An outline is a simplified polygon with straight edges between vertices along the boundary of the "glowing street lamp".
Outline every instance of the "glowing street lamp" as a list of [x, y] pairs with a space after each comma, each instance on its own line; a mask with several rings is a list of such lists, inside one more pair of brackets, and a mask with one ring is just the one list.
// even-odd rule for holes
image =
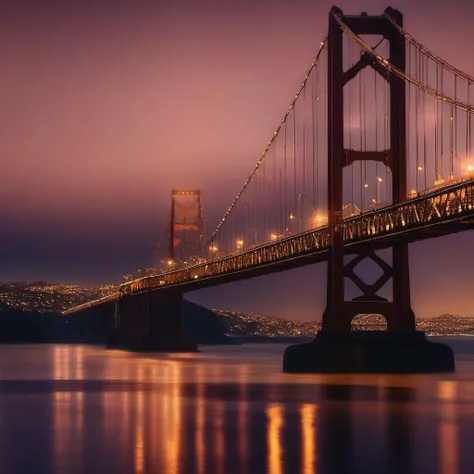
[[237, 249], [242, 249], [244, 245], [244, 240], [240, 239], [237, 239], [236, 243]]
[[311, 217], [312, 225], [313, 228], [317, 227], [325, 223], [326, 219], [322, 215], [317, 213]]
[[380, 183], [382, 183], [383, 179], [379, 177], [376, 177], [376, 203], [378, 207], [380, 204]]

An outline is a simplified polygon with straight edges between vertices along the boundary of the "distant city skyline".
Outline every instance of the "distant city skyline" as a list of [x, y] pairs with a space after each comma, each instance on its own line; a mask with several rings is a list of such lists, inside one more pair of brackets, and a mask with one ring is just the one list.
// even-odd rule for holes
[[[2, 75], [0, 128], [3, 171], [0, 177], [0, 281], [29, 281], [40, 280], [91, 285], [120, 282], [120, 275], [149, 266], [169, 208], [169, 195], [171, 188], [201, 188], [208, 226], [215, 226], [260, 154], [282, 116], [327, 29], [327, 14], [333, 2], [291, 1], [205, 1], [196, 6], [192, 1], [114, 2], [114, 9], [103, 0], [72, 6], [46, 0], [39, 5], [12, 1], [1, 2], [0, 21], [5, 39], [0, 46], [0, 60], [6, 73]], [[471, 232], [410, 245], [412, 298], [415, 313], [421, 317], [436, 316], [444, 312], [473, 315], [472, 268], [474, 261]], [[311, 320], [325, 308], [325, 263], [186, 295], [191, 300], [208, 306], [269, 314], [287, 318]], [[404, 12], [406, 28], [434, 52], [474, 75], [474, 60], [461, 45], [474, 43], [470, 20], [474, 15], [474, 6], [455, 0], [446, 6], [438, 2], [399, 0], [394, 6]], [[379, 15], [387, 5], [377, 0], [359, 2], [342, 2], [338, 5], [347, 13], [367, 12]]]

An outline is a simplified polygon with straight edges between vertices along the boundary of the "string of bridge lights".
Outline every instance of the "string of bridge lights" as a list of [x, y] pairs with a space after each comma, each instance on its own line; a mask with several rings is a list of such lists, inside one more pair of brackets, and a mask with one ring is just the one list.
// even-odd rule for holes
[[298, 99], [305, 87], [312, 71], [314, 70], [318, 63], [327, 41], [327, 37], [320, 43], [318, 52], [313, 60], [309, 69], [305, 76], [299, 89], [280, 123], [274, 133], [272, 137], [265, 147], [251, 173], [246, 179], [242, 188], [226, 211], [216, 228], [208, 239], [206, 245], [212, 244], [215, 237], [227, 218], [234, 208], [242, 195], [250, 183], [266, 156], [271, 146], [275, 141], [296, 103]]
[[333, 14], [337, 22], [346, 35], [350, 38], [365, 52], [373, 56], [382, 67], [408, 82], [423, 92], [466, 112], [470, 114], [474, 114], [474, 106], [463, 103], [448, 95], [444, 95], [437, 90], [423, 84], [405, 73], [395, 66], [373, 49], [357, 35], [344, 23], [339, 15]]
[[408, 41], [420, 51], [434, 61], [460, 78], [464, 79], [470, 83], [474, 83], [474, 77], [457, 68], [441, 58], [431, 51], [426, 48], [423, 44], [418, 41], [408, 32], [395, 22], [393, 18], [389, 15], [385, 13], [385, 17], [397, 30]]

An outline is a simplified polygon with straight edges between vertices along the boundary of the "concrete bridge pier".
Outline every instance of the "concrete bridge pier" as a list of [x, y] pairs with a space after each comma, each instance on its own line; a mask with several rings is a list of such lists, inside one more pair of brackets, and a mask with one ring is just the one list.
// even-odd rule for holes
[[169, 352], [192, 352], [197, 351], [197, 347], [191, 336], [183, 328], [183, 314], [182, 310], [183, 300], [182, 292], [174, 289], [163, 289], [165, 290], [150, 291], [138, 294], [121, 296], [117, 301], [112, 327], [108, 340], [107, 347], [125, 349], [135, 351], [152, 352], [156, 351]]

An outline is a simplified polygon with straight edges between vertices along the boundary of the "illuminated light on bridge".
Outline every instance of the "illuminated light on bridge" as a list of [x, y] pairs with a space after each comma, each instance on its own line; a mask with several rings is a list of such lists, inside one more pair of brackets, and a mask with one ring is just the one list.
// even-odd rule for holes
[[[384, 314], [390, 331], [414, 331], [414, 315], [411, 311], [407, 243], [473, 228], [474, 166], [468, 161], [460, 162], [459, 157], [472, 157], [473, 78], [435, 55], [404, 30], [402, 14], [388, 7], [380, 16], [346, 16], [334, 6], [329, 15], [329, 34], [320, 46], [286, 112], [239, 191], [212, 232], [201, 240], [202, 250], [184, 259], [185, 265], [170, 266], [163, 272], [123, 283], [120, 287], [118, 307], [152, 290], [163, 306], [178, 305], [177, 293], [329, 259], [328, 306], [323, 319], [323, 332], [346, 331], [360, 307], [368, 314]], [[368, 257], [382, 268], [383, 275], [375, 284], [367, 284], [353, 273], [354, 266]], [[346, 301], [344, 279], [351, 279], [361, 293], [351, 301]], [[393, 301], [387, 301], [377, 293], [391, 279]], [[393, 263], [388, 263], [375, 252], [382, 248], [392, 248]], [[379, 34], [384, 38], [373, 46], [362, 38]], [[344, 252], [356, 256], [350, 263], [344, 264]], [[220, 242], [218, 255], [214, 250], [214, 242]], [[319, 212], [327, 208], [327, 218]], [[376, 196], [371, 195], [374, 184]], [[140, 311], [147, 307], [144, 301]]]
[[327, 223], [327, 216], [323, 216], [323, 215], [317, 212], [311, 217], [310, 216], [311, 227], [314, 228], [322, 225]]

